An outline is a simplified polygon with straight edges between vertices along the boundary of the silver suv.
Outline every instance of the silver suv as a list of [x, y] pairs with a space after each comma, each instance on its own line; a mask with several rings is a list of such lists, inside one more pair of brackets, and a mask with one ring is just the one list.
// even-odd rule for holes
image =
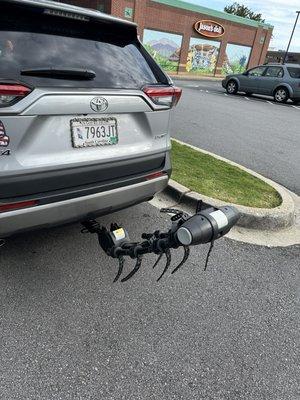
[[171, 81], [143, 48], [137, 38], [136, 25], [98, 12], [51, 1], [23, 0], [1, 0], [0, 31], [0, 238], [30, 229], [92, 218], [148, 200], [166, 187], [171, 170], [169, 153], [170, 147], [169, 128], [170, 110], [180, 98], [181, 90], [173, 86]]
[[247, 95], [258, 94], [273, 96], [276, 102], [283, 103], [290, 99], [296, 102], [300, 101], [300, 65], [294, 64], [274, 64], [270, 65], [263, 65], [250, 69], [242, 74], [228, 75], [222, 82], [222, 84], [229, 94], [235, 94], [240, 91], [242, 92], [246, 92]]

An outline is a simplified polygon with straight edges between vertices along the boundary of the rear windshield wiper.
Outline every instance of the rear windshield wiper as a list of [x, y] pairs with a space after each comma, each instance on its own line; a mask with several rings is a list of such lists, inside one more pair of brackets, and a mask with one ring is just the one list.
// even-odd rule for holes
[[78, 68], [64, 68], [62, 67], [58, 68], [54, 68], [39, 68], [25, 69], [21, 70], [21, 75], [30, 76], [43, 77], [48, 78], [76, 80], [93, 80], [96, 76], [95, 72], [91, 70], [82, 69]]

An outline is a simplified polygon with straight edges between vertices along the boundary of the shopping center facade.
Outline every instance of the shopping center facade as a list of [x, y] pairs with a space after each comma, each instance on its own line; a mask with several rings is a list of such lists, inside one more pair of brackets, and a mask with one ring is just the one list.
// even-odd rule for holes
[[183, 75], [223, 75], [233, 72], [241, 72], [246, 69], [265, 62], [266, 56], [271, 38], [273, 29], [271, 25], [240, 17], [179, 0], [67, 0], [68, 3], [96, 9], [124, 19], [130, 20], [138, 24], [138, 31], [140, 39], [148, 50], [160, 65], [169, 73]]

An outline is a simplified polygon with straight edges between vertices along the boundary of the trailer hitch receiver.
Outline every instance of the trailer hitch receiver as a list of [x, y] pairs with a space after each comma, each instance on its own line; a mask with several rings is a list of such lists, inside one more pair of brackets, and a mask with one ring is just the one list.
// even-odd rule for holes
[[205, 269], [215, 240], [220, 238], [229, 232], [232, 227], [236, 224], [239, 218], [239, 213], [233, 206], [224, 206], [219, 208], [211, 207], [202, 208], [202, 202], [199, 201], [195, 215], [190, 215], [180, 210], [167, 208], [159, 210], [164, 213], [172, 214], [170, 228], [165, 232], [157, 230], [152, 233], [142, 233], [142, 241], [138, 242], [132, 242], [129, 237], [128, 232], [122, 227], [115, 223], [111, 224], [110, 229], [100, 226], [98, 222], [94, 220], [87, 220], [81, 223], [84, 227], [81, 232], [97, 233], [99, 244], [108, 256], [118, 259], [119, 267], [114, 282], [118, 281], [122, 274], [126, 256], [136, 260], [133, 270], [120, 281], [124, 282], [134, 276], [136, 272], [140, 269], [144, 255], [153, 253], [159, 256], [153, 267], [154, 269], [164, 255], [166, 258], [166, 264], [161, 274], [157, 280], [158, 282], [169, 269], [171, 262], [171, 254], [170, 249], [177, 249], [182, 246], [185, 252], [180, 263], [173, 269], [172, 274], [176, 272], [188, 259], [190, 252], [189, 246], [211, 243], [205, 265]]

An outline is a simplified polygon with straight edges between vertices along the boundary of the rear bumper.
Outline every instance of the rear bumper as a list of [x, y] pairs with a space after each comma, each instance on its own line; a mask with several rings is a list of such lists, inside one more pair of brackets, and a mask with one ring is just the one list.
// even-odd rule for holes
[[91, 165], [73, 165], [62, 169], [46, 170], [39, 172], [35, 170], [26, 170], [22, 174], [20, 171], [15, 174], [5, 173], [0, 173], [0, 201], [6, 202], [9, 200], [13, 201], [26, 196], [35, 198], [43, 196], [47, 193], [48, 196], [60, 191], [60, 196], [67, 195], [71, 192], [85, 186], [98, 186], [102, 185], [105, 188], [117, 181], [126, 180], [130, 177], [135, 177], [156, 171], [165, 170], [168, 155], [165, 151], [160, 153], [146, 156], [145, 155], [120, 161], [101, 163], [98, 162]]
[[94, 218], [151, 199], [157, 193], [163, 190], [167, 185], [169, 179], [168, 175], [164, 175], [157, 178], [148, 180], [123, 187], [113, 189], [102, 192], [43, 205], [2, 213], [0, 215], [0, 238], [4, 238], [14, 234], [34, 229], [54, 226], [70, 222], [78, 221], [90, 218]]

